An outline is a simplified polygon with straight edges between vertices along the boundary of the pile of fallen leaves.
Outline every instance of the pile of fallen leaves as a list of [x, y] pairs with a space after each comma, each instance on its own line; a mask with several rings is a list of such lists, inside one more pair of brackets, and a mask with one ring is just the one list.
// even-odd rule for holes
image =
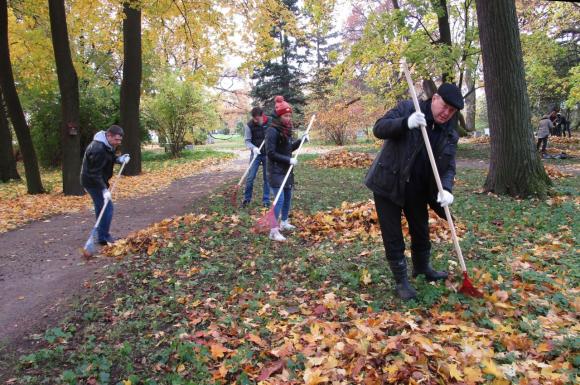
[[490, 142], [490, 137], [488, 136], [478, 136], [480, 137], [475, 137], [461, 138], [461, 142], [463, 143], [478, 144], [489, 144]]
[[368, 153], [350, 152], [344, 149], [339, 151], [333, 151], [319, 157], [311, 162], [311, 163], [320, 168], [369, 168], [373, 161], [374, 156]]
[[[27, 195], [23, 182], [5, 193], [0, 195], [0, 233], [16, 228], [28, 222], [37, 220], [58, 214], [77, 212], [85, 208], [92, 207], [92, 201], [88, 195], [80, 197], [64, 196], [61, 183], [55, 185], [54, 191], [48, 194]], [[123, 176], [116, 185], [113, 195], [113, 199], [128, 198], [148, 195], [168, 186], [172, 181], [189, 176], [208, 167], [222, 163], [224, 159], [209, 158], [204, 160], [173, 165], [149, 172], [145, 172], [138, 176], [128, 177]], [[116, 176], [110, 182], [114, 183]]]
[[119, 257], [127, 255], [145, 253], [150, 256], [163, 247], [170, 247], [174, 241], [182, 241], [188, 236], [176, 230], [183, 225], [190, 226], [207, 218], [208, 216], [204, 214], [195, 215], [189, 214], [184, 216], [178, 216], [165, 219], [146, 228], [130, 234], [126, 237], [117, 241], [113, 244], [105, 247], [101, 250], [101, 254], [111, 257]]
[[[299, 224], [300, 236], [310, 242], [320, 242], [332, 237], [338, 244], [348, 243], [358, 239], [366, 240], [371, 239], [375, 240], [380, 239], [380, 228], [374, 202], [371, 200], [364, 202], [349, 203], [344, 201], [340, 208], [319, 212], [309, 216], [301, 212], [296, 212], [293, 220]], [[429, 223], [432, 241], [437, 243], [451, 239], [451, 235], [447, 221], [437, 216], [433, 211], [429, 209]], [[465, 233], [465, 228], [462, 224], [455, 221], [458, 237]], [[403, 217], [403, 234], [407, 237], [409, 232], [406, 220]]]
[[580, 137], [577, 136], [573, 137], [566, 137], [550, 136], [549, 138], [549, 142], [556, 144], [573, 145], [580, 145]]
[[548, 175], [551, 179], [558, 179], [563, 178], [570, 177], [573, 175], [560, 171], [557, 167], [549, 165], [544, 165], [545, 170]]

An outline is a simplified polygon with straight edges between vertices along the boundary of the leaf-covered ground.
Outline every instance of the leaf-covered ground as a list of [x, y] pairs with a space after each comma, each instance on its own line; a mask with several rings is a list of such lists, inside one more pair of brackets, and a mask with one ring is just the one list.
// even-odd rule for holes
[[361, 184], [365, 169], [321, 169], [304, 163], [296, 170], [297, 187], [293, 219], [300, 229], [283, 244], [275, 244], [252, 232], [253, 223], [264, 213], [257, 205], [247, 210], [231, 208], [225, 198], [216, 194], [191, 215], [166, 220], [127, 239], [106, 251], [118, 263], [105, 280], [93, 283], [94, 295], [81, 303], [75, 315], [38, 337], [41, 347], [20, 358], [9, 383], [14, 384], [356, 384], [578, 384], [579, 351], [578, 242], [578, 176], [555, 179], [554, 193], [548, 201], [520, 200], [479, 193], [484, 177], [482, 170], [459, 170], [453, 211], [460, 226], [461, 243], [474, 283], [486, 296], [480, 300], [457, 293], [461, 277], [444, 224], [432, 217], [434, 265], [452, 272], [449, 282], [432, 285], [420, 279], [414, 280], [420, 299], [403, 304], [392, 296], [392, 284], [368, 192]]
[[[48, 193], [37, 195], [26, 195], [26, 181], [0, 183], [0, 233], [19, 227], [28, 222], [41, 219], [56, 214], [76, 212], [92, 205], [89, 195], [80, 196], [82, 197], [64, 196], [62, 192], [62, 177], [60, 171], [43, 171], [42, 176], [43, 182]], [[133, 177], [123, 177], [115, 188], [114, 197], [118, 199], [147, 195], [164, 188], [174, 180], [186, 177], [209, 166], [217, 164], [232, 156], [225, 153], [213, 151], [198, 151], [179, 159], [167, 159], [164, 153], [157, 155], [148, 153], [143, 166], [143, 174]], [[117, 165], [114, 173], [118, 172]], [[19, 173], [24, 176], [23, 170]]]

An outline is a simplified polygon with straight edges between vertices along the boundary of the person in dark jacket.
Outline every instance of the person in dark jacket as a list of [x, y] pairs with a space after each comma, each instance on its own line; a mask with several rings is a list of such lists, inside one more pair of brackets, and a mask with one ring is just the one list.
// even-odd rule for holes
[[260, 150], [260, 147], [265, 139], [266, 130], [269, 122], [269, 118], [263, 114], [263, 110], [259, 107], [254, 107], [251, 111], [252, 119], [246, 124], [244, 138], [246, 146], [251, 152], [250, 163], [255, 158], [247, 175], [246, 184], [242, 206], [245, 207], [251, 202], [254, 180], [257, 174], [260, 165], [262, 165], [263, 175], [263, 193], [262, 202], [264, 207], [270, 207], [270, 188], [267, 179], [267, 174], [266, 170], [267, 164], [265, 152], [265, 144]]
[[120, 164], [127, 163], [130, 159], [129, 153], [116, 157], [115, 152], [116, 148], [121, 144], [124, 133], [122, 128], [116, 125], [112, 125], [105, 131], [100, 131], [94, 135], [93, 141], [89, 144], [85, 151], [81, 171], [81, 184], [91, 197], [93, 201], [96, 217], [98, 217], [102, 208], [106, 201], [109, 201], [105, 210], [97, 231], [98, 235], [98, 242], [102, 245], [115, 242], [113, 238], [109, 233], [113, 215], [113, 203], [111, 199], [111, 194], [109, 190], [109, 181], [113, 174], [113, 167], [115, 162]]
[[[284, 100], [283, 96], [275, 96], [275, 104], [274, 113], [271, 118], [270, 125], [266, 132], [266, 144], [268, 182], [272, 190], [272, 196], [276, 196], [282, 185], [283, 180], [291, 164], [296, 167], [298, 158], [292, 157], [292, 153], [300, 146], [301, 140], [293, 140], [292, 107]], [[279, 226], [275, 227], [270, 230], [269, 238], [276, 241], [285, 241], [286, 239], [279, 231], [284, 230], [292, 231], [296, 227], [290, 224], [288, 219], [291, 206], [292, 192], [294, 184], [294, 176], [292, 171], [274, 208], [277, 220], [281, 215], [281, 221]], [[306, 135], [305, 142], [308, 138]]]
[[[453, 201], [452, 189], [456, 170], [455, 160], [458, 138], [456, 130], [457, 122], [456, 112], [464, 107], [462, 95], [458, 87], [444, 82], [430, 100], [420, 102], [421, 112], [416, 112], [412, 101], [403, 101], [389, 111], [374, 124], [373, 132], [376, 137], [385, 141], [365, 179], [366, 186], [373, 191], [383, 241], [388, 262], [396, 283], [396, 292], [399, 297], [405, 300], [416, 297], [417, 293], [408, 281], [406, 260], [404, 255], [405, 245], [402, 232], [401, 211], [405, 214], [409, 227], [414, 277], [422, 273], [428, 281], [445, 280], [448, 273], [436, 271], [430, 265], [430, 246], [428, 219], [428, 205], [444, 218], [444, 206], [450, 205]], [[444, 191], [439, 193], [437, 188], [420, 128], [421, 124], [426, 126], [431, 145]]]

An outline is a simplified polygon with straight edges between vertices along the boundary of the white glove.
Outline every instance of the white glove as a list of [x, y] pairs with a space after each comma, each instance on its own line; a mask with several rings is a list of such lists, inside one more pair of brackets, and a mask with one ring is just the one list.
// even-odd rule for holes
[[130, 160], [130, 155], [128, 154], [123, 154], [117, 158], [117, 161], [121, 164], [128, 163]]
[[407, 120], [407, 124], [409, 129], [419, 128], [421, 125], [426, 126], [426, 122], [424, 113], [419, 112], [415, 112], [409, 116]]
[[251, 151], [252, 151], [253, 156], [256, 157], [259, 155], [260, 155], [260, 151], [257, 147], [253, 147]]
[[291, 158], [290, 161], [290, 165], [296, 166], [298, 162], [297, 159], [298, 158]]
[[304, 134], [302, 137], [302, 138], [304, 142], [308, 142], [310, 141], [309, 138], [309, 134]]
[[112, 198], [111, 193], [108, 189], [104, 189], [102, 192], [103, 198], [106, 201], [111, 200]]
[[454, 196], [449, 192], [445, 190], [442, 190], [444, 191], [438, 193], [437, 200], [437, 201], [442, 207], [446, 207], [452, 204], [454, 200]]

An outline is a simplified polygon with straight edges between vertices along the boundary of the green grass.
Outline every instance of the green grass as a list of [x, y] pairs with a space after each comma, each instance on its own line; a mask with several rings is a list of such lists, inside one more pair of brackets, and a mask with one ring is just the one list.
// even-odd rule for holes
[[[240, 342], [233, 355], [227, 357], [228, 383], [251, 383], [244, 369], [247, 365], [270, 360], [244, 339], [248, 332], [259, 335], [265, 340], [277, 338], [270, 324], [285, 319], [280, 308], [293, 315], [300, 307], [300, 290], [332, 290], [338, 297], [351, 299], [352, 307], [386, 312], [407, 311], [416, 314], [415, 321], [421, 323], [421, 311], [437, 305], [442, 311], [459, 312], [466, 323], [493, 330], [497, 313], [482, 300], [467, 299], [442, 285], [431, 285], [420, 279], [414, 281], [420, 298], [404, 304], [392, 296], [393, 285], [380, 240], [357, 241], [342, 246], [330, 238], [316, 245], [293, 234], [289, 243], [275, 244], [250, 230], [260, 214], [261, 178], [257, 177], [254, 189], [254, 205], [247, 209], [235, 209], [219, 194], [207, 198], [191, 209], [208, 216], [197, 223], [179, 226], [175, 239], [152, 255], [131, 253], [113, 267], [105, 280], [80, 305], [72, 316], [47, 332], [38, 348], [19, 358], [12, 374], [19, 384], [63, 383], [77, 384], [94, 377], [101, 384], [119, 384], [126, 379], [135, 384], [214, 384], [212, 356], [204, 333], [217, 330]], [[470, 269], [475, 267], [490, 274], [494, 280], [479, 287], [487, 293], [497, 290], [515, 290], [513, 273], [509, 267], [516, 254], [529, 253], [528, 262], [539, 268], [517, 273], [517, 279], [540, 287], [554, 284], [554, 277], [562, 278], [568, 288], [577, 287], [580, 280], [577, 257], [573, 252], [579, 245], [570, 237], [580, 231], [577, 208], [573, 200], [551, 205], [537, 200], [521, 200], [476, 193], [486, 176], [482, 170], [459, 170], [452, 213], [468, 230], [461, 243]], [[305, 154], [297, 167], [294, 209], [309, 213], [339, 207], [343, 201], [362, 201], [372, 196], [362, 184], [366, 169], [319, 169], [307, 164], [314, 156]], [[506, 320], [540, 342], [543, 336], [536, 322], [551, 309], [540, 301], [526, 302], [521, 315]], [[562, 247], [566, 250], [555, 258], [533, 254], [535, 246], [563, 233], [568, 234]], [[438, 268], [447, 268], [450, 260], [455, 260], [451, 243], [433, 243], [433, 263]], [[579, 177], [555, 181], [554, 197], [579, 196]], [[574, 299], [564, 292], [553, 295], [546, 290], [553, 307], [569, 311]], [[571, 341], [563, 340], [558, 343], [558, 353], [569, 360], [577, 346]], [[287, 363], [287, 369], [291, 376], [305, 368], [299, 357]], [[372, 285], [363, 285], [360, 278], [364, 268], [372, 278]], [[344, 322], [348, 320], [348, 308], [336, 310]], [[264, 304], [271, 304], [273, 311], [262, 313]], [[193, 266], [198, 270], [189, 276], [185, 275]], [[496, 350], [505, 349], [498, 340]], [[294, 322], [300, 322], [299, 311]]]

